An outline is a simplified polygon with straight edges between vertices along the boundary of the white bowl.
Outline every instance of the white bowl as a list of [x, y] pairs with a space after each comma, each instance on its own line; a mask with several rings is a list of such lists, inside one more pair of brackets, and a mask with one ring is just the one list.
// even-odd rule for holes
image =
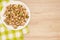
[[[28, 7], [26, 6], [27, 5], [20, 1], [12, 1], [10, 2], [4, 6], [4, 7], [1, 13], [2, 20], [8, 30], [19, 30], [23, 28], [28, 25], [30, 18], [30, 11]], [[3, 15], [6, 10], [6, 7], [11, 4], [19, 4], [26, 8], [26, 9], [28, 13], [29, 18], [28, 19], [24, 26], [20, 26], [15, 29], [13, 29], [15, 28], [10, 25], [8, 25], [4, 22], [4, 18], [5, 18]]]

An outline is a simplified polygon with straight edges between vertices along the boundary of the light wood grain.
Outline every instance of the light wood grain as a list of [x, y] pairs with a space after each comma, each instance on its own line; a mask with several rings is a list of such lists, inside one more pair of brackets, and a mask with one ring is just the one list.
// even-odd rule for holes
[[31, 15], [31, 19], [29, 25], [30, 33], [27, 35], [25, 35], [25, 40], [60, 40], [60, 0], [20, 0], [23, 2], [28, 5], [29, 9], [30, 7]]

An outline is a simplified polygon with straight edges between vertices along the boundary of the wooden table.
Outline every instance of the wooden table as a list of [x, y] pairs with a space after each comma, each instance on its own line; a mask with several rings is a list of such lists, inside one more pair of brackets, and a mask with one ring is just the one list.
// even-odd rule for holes
[[31, 19], [29, 25], [30, 32], [27, 36], [26, 34], [24, 39], [27, 40], [60, 40], [60, 0], [20, 0], [23, 2], [26, 4], [27, 4], [31, 11]]

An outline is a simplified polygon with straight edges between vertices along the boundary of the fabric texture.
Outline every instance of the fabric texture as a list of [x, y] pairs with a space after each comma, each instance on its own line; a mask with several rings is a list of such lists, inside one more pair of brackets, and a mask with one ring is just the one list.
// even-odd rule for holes
[[23, 40], [24, 34], [23, 36], [23, 31], [21, 30], [7, 30], [4, 24], [0, 24], [0, 40]]
[[[0, 24], [0, 40], [24, 40], [24, 33], [23, 33], [23, 30], [26, 32], [27, 31], [27, 28], [26, 28], [27, 26], [24, 29], [21, 29], [21, 30], [8, 30], [4, 24]], [[26, 30], [25, 29], [26, 29]]]

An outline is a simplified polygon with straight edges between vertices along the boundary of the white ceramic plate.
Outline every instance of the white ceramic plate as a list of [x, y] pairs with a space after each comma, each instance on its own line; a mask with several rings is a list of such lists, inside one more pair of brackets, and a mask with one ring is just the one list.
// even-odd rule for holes
[[[10, 2], [4, 6], [4, 7], [1, 13], [2, 20], [3, 22], [6, 26], [8, 30], [18, 30], [23, 28], [27, 25], [28, 25], [30, 18], [30, 11], [28, 7], [26, 6], [27, 5], [20, 1], [12, 1]], [[11, 4], [19, 4], [26, 8], [26, 9], [28, 13], [29, 18], [28, 19], [24, 26], [19, 26], [18, 28], [14, 29], [11, 25], [7, 25], [4, 21], [4, 17], [5, 18], [3, 15], [6, 10], [6, 7]]]

